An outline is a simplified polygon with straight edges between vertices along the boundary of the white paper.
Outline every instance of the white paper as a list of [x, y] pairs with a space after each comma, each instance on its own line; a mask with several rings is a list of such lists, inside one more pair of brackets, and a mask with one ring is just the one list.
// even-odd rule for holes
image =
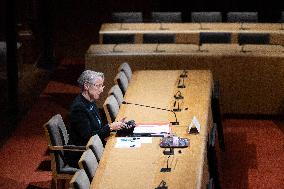
[[135, 127], [133, 133], [151, 133], [155, 134], [166, 133], [170, 133], [170, 129], [169, 124], [161, 125], [156, 125], [152, 124], [146, 125], [147, 124], [143, 125], [139, 125]]
[[115, 146], [115, 148], [140, 148], [141, 146], [141, 140], [138, 139], [138, 140], [131, 137], [119, 137], [115, 138], [117, 139]]
[[[138, 137], [140, 139], [141, 143], [152, 143], [152, 137]], [[137, 137], [136, 137], [137, 138]]]
[[201, 127], [199, 122], [197, 118], [194, 116], [189, 126], [189, 132], [192, 127], [196, 127], [197, 131], [200, 132]]

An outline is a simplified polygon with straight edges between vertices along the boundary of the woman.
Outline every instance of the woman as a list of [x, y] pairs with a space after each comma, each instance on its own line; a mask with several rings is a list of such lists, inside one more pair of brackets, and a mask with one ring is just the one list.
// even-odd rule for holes
[[[110, 135], [110, 131], [118, 130], [125, 126], [124, 119], [119, 122], [114, 122], [110, 124], [103, 124], [97, 107], [95, 101], [99, 99], [100, 94], [103, 92], [104, 86], [104, 74], [100, 72], [90, 71], [92, 70], [85, 70], [80, 76], [77, 80], [81, 89], [81, 93], [76, 97], [71, 106], [70, 113], [70, 126], [68, 129], [69, 136], [69, 140], [68, 144], [72, 145], [81, 146], [85, 146], [90, 138], [97, 133], [105, 146], [106, 138]], [[78, 167], [78, 162], [83, 152], [74, 152], [66, 151], [66, 160], [69, 165], [73, 167]]]

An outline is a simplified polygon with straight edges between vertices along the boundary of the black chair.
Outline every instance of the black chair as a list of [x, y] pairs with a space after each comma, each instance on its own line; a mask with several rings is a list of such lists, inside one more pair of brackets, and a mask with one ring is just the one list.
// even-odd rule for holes
[[135, 40], [135, 35], [133, 34], [103, 34], [103, 44], [115, 44], [128, 43], [133, 44]]
[[182, 22], [182, 13], [180, 12], [152, 12], [151, 14], [152, 22], [163, 23], [178, 23]]
[[216, 127], [217, 127], [215, 123], [214, 123], [212, 128], [210, 130], [209, 136], [207, 144], [207, 156], [208, 162], [209, 176], [214, 182], [214, 188], [217, 189], [221, 189], [219, 178], [218, 166], [218, 162], [216, 152], [215, 146], [216, 136]]
[[214, 81], [214, 85], [213, 90], [211, 101], [211, 105], [213, 117], [213, 122], [216, 124], [217, 128], [218, 137], [220, 149], [223, 151], [225, 151], [225, 146], [224, 137], [223, 128], [221, 112], [220, 107], [220, 86], [219, 81]]
[[138, 23], [143, 22], [143, 17], [142, 12], [116, 12], [112, 13], [112, 22], [117, 23]]
[[246, 23], [257, 23], [258, 21], [258, 12], [228, 12], [227, 15], [227, 22]]
[[200, 39], [199, 43], [200, 45], [206, 43], [231, 43], [231, 33], [223, 32], [200, 32], [200, 36], [199, 40]]
[[269, 44], [270, 42], [270, 35], [267, 33], [239, 33], [238, 36], [238, 42], [240, 45], [247, 44]]
[[48, 145], [51, 157], [51, 162], [52, 178], [55, 183], [55, 187], [57, 188], [59, 182], [57, 181], [64, 180], [70, 180], [75, 173], [78, 169], [70, 166], [65, 162], [64, 157], [64, 151], [85, 151], [86, 147], [85, 146], [81, 146], [67, 145], [69, 140], [69, 136], [62, 118], [60, 114], [56, 114], [58, 115], [53, 116], [48, 122], [44, 124], [44, 128], [46, 135], [48, 139]]
[[143, 37], [143, 43], [175, 43], [175, 34], [144, 34]]
[[222, 16], [221, 12], [192, 12], [191, 15], [191, 22], [199, 23], [204, 22], [210, 23], [213, 22], [222, 22]]

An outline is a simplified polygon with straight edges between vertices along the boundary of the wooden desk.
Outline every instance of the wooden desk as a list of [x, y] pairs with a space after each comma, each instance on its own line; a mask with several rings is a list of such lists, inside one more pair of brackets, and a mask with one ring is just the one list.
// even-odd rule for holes
[[[242, 23], [244, 24], [236, 23], [178, 23], [106, 23], [102, 25], [99, 34], [100, 35], [99, 40], [100, 44], [102, 44], [103, 34], [115, 34], [113, 33], [122, 34], [135, 34], [135, 43], [143, 43], [143, 34], [150, 33], [159, 33], [176, 34], [176, 39], [175, 43], [184, 44], [199, 44], [199, 36], [200, 32], [227, 32], [232, 33], [231, 39], [231, 43], [238, 43], [237, 36], [238, 38], [238, 33], [266, 33], [270, 34], [270, 44], [275, 44], [284, 45], [284, 26], [279, 23]], [[244, 27], [244, 30], [240, 29]]]
[[117, 52], [113, 52], [114, 45], [91, 45], [85, 56], [86, 65], [86, 69], [90, 69], [105, 72], [105, 91], [102, 97], [101, 106], [106, 97], [108, 91], [113, 84], [113, 79], [117, 73], [117, 69], [121, 63], [128, 62], [133, 70], [143, 70], [152, 69], [157, 70], [162, 69], [166, 70], [171, 69], [208, 69], [212, 71], [214, 78], [219, 80], [221, 85], [221, 108], [223, 113], [230, 114], [264, 114], [273, 115], [283, 113], [284, 107], [284, 58], [283, 47], [270, 45], [246, 45], [243, 50], [250, 51], [245, 53], [241, 52], [241, 47], [236, 44], [230, 44], [202, 45], [201, 50], [206, 50], [206, 52], [198, 52], [198, 45], [180, 44], [160, 44], [156, 52], [157, 45], [153, 44], [122, 44], [115, 47]]
[[[179, 89], [185, 97], [183, 107], [189, 107], [187, 111], [178, 112], [177, 115], [180, 125], [173, 127], [173, 132], [182, 137], [190, 138], [190, 147], [182, 149], [180, 154], [175, 148], [175, 154], [169, 158], [169, 165], [173, 171], [166, 173], [161, 173], [160, 168], [165, 167], [168, 156], [163, 155], [163, 149], [159, 147], [159, 142], [160, 138], [154, 137], [151, 144], [142, 144], [141, 148], [131, 149], [125, 149], [113, 148], [117, 140], [113, 135], [107, 143], [104, 153], [91, 186], [94, 189], [106, 188], [111, 189], [144, 188], [156, 188], [162, 180], [166, 181], [168, 188], [205, 188], [208, 181], [208, 174], [206, 146], [209, 128], [212, 126], [212, 119], [210, 102], [212, 87], [212, 75], [210, 71], [196, 71], [192, 70], [188, 72], [188, 77], [185, 81], [186, 89]], [[125, 96], [126, 101], [150, 105], [159, 107], [172, 108], [174, 100], [173, 95], [178, 91], [177, 84], [181, 71], [177, 70], [170, 70], [156, 71], [150, 70], [148, 71], [137, 71], [133, 74], [133, 78]], [[169, 122], [174, 120], [174, 116], [171, 112], [130, 105], [122, 105], [119, 112], [117, 119], [118, 120], [126, 116], [129, 119], [133, 119], [141, 123], [152, 123]], [[201, 123], [201, 132], [197, 135], [191, 135], [187, 134], [187, 126], [191, 121], [194, 115]]]

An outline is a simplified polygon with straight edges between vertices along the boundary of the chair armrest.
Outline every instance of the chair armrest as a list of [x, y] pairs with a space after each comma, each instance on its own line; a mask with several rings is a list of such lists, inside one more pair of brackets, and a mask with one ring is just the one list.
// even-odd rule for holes
[[86, 147], [84, 146], [66, 145], [64, 146], [50, 146], [49, 144], [49, 150], [54, 151], [63, 151], [61, 150], [68, 151], [85, 151], [86, 149]]

